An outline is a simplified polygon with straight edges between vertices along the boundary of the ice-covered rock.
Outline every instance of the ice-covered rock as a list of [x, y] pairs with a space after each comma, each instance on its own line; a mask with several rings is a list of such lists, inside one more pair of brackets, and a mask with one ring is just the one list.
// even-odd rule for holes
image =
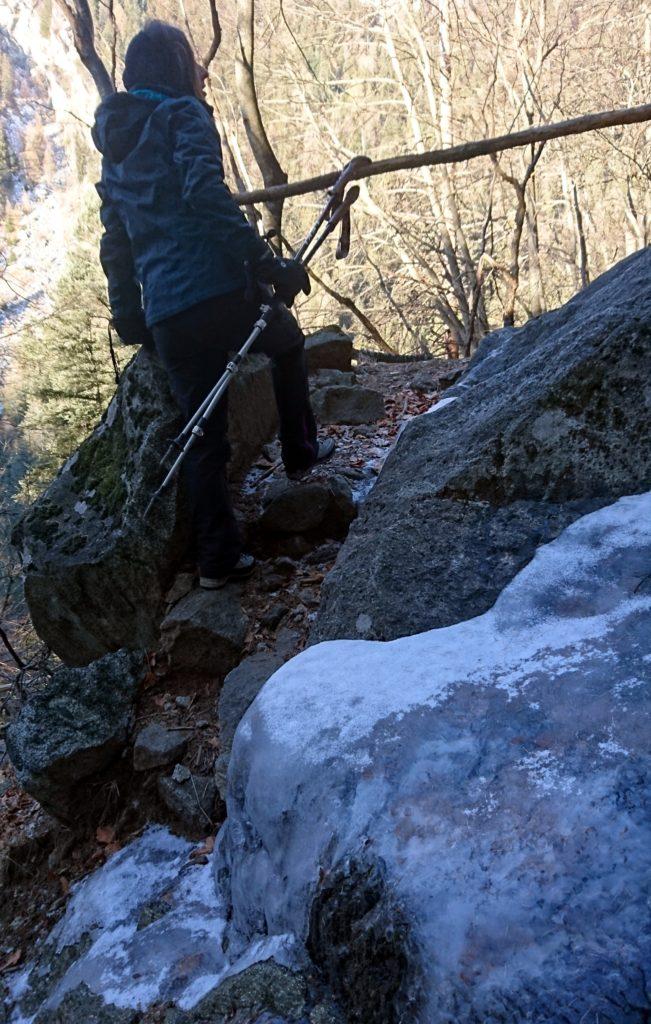
[[359, 1023], [543, 1022], [642, 1024], [651, 1012], [647, 972], [651, 954], [651, 758], [648, 747], [651, 662], [651, 497], [650, 493], [624, 498], [576, 521], [520, 571], [489, 611], [467, 621], [387, 643], [343, 640], [312, 647], [286, 664], [265, 685], [235, 734], [229, 777], [228, 819], [220, 835], [215, 864], [218, 887], [229, 907], [229, 950], [245, 949], [263, 936], [290, 935], [306, 945]]
[[[64, 915], [21, 970], [8, 976], [6, 1010], [0, 998], [0, 1020], [18, 1024], [139, 1024], [144, 1020], [165, 1020], [165, 1024], [304, 1024], [308, 1019], [316, 1024], [343, 1024], [343, 1020], [307, 971], [297, 971], [290, 938], [276, 936], [251, 945], [243, 957], [228, 958], [221, 945], [225, 923], [221, 904], [215, 895], [211, 865], [203, 858], [191, 860], [192, 844], [155, 826], [119, 852], [111, 856], [103, 867], [74, 887]], [[155, 1005], [158, 1009], [151, 1017], [146, 1010]]]
[[38, 1012], [52, 1011], [66, 998], [76, 992], [80, 1002], [76, 1021], [84, 1022], [84, 990], [78, 992], [80, 986], [118, 1009], [143, 1008], [158, 1000], [172, 999], [180, 1005], [191, 1005], [208, 992], [219, 975], [225, 973], [227, 963], [219, 945], [224, 923], [208, 867], [189, 862], [192, 845], [157, 826], [108, 860], [107, 865], [76, 886], [64, 916], [36, 952], [35, 959], [12, 982], [13, 1019], [28, 1024]]
[[648, 442], [651, 408], [651, 251], [648, 247], [613, 267], [561, 308], [532, 320], [519, 329], [503, 329], [485, 339], [464, 377], [429, 414], [413, 419], [402, 433], [351, 530], [334, 570], [327, 577], [312, 639], [356, 638], [389, 639], [453, 623], [486, 611], [540, 545], [552, 540], [571, 522], [597, 506], [651, 486], [651, 446]]

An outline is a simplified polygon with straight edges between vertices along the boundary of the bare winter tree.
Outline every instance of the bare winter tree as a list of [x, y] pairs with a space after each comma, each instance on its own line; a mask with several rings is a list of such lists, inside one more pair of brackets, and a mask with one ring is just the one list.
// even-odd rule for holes
[[[95, 28], [88, 0], [55, 0], [58, 6], [65, 16], [69, 23], [72, 31], [75, 48], [82, 63], [91, 75], [101, 99], [115, 91], [115, 82], [109, 73], [95, 46]], [[112, 52], [113, 56], [112, 64], [115, 69], [115, 35], [114, 33]]]

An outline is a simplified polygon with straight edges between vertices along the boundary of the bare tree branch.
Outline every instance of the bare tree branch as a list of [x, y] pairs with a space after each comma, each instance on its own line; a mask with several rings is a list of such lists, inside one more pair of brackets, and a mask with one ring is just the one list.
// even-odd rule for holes
[[218, 11], [216, 5], [216, 0], [208, 0], [211, 14], [211, 22], [213, 33], [213, 37], [211, 43], [202, 60], [203, 66], [208, 69], [218, 50], [221, 44], [222, 38], [222, 31]]
[[[589, 132], [602, 128], [651, 121], [651, 103], [640, 106], [588, 114], [560, 122], [536, 126], [497, 137], [464, 143], [446, 149], [404, 154], [369, 163], [352, 175], [351, 180], [376, 176], [401, 170], [467, 161], [495, 153], [557, 138]], [[336, 183], [340, 170], [292, 183], [267, 187], [245, 193], [238, 193], [233, 197], [240, 205], [281, 200], [290, 197], [326, 189]]]

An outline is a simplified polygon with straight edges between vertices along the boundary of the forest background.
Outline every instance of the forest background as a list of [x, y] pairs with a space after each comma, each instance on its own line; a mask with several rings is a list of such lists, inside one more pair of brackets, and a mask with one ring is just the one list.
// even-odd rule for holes
[[[281, 168], [293, 181], [341, 166], [358, 153], [375, 158], [450, 146], [592, 111], [637, 105], [648, 100], [651, 82], [651, 5], [639, 0], [344, 0], [230, 0], [219, 5], [222, 43], [210, 66], [208, 94], [224, 144], [227, 179], [235, 190], [263, 184], [242, 119], [243, 38], [255, 26], [255, 87], [266, 131]], [[623, 256], [649, 243], [650, 132], [645, 124], [593, 132], [459, 164], [388, 175], [363, 182], [354, 214], [351, 254], [344, 264], [334, 261], [334, 246], [326, 248], [313, 267], [318, 284], [296, 310], [306, 332], [335, 321], [354, 332], [361, 347], [425, 356], [466, 357], [491, 329], [521, 322], [558, 305]], [[92, 111], [99, 99], [92, 79], [77, 57], [62, 0], [7, 0], [0, 26], [0, 252], [0, 343], [2, 356], [4, 465], [2, 493], [5, 534], [21, 503], [32, 499], [100, 418], [131, 350], [110, 347], [105, 284], [98, 259], [100, 228], [94, 182], [99, 178], [99, 160], [89, 136]], [[172, 21], [187, 31], [201, 60], [214, 36], [209, 0], [90, 0], [98, 52], [118, 87], [126, 43], [149, 16]], [[284, 203], [283, 234], [294, 242], [302, 237], [324, 199], [311, 194]], [[30, 26], [29, 52], [11, 29], [23, 17]]]

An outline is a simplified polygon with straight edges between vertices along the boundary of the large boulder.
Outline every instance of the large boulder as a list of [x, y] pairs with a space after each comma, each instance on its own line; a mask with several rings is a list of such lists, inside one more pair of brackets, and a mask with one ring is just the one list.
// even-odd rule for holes
[[158, 361], [142, 349], [123, 372], [117, 392], [98, 427], [71, 457], [41, 497], [27, 511], [13, 534], [25, 568], [25, 593], [34, 627], [45, 643], [69, 665], [82, 666], [120, 647], [146, 647], [155, 643], [160, 604], [186, 543], [182, 505], [175, 486], [153, 509], [148, 521], [143, 518], [144, 509], [162, 477], [159, 463], [169, 439], [179, 430], [179, 418]]
[[142, 652], [121, 651], [106, 656], [88, 667], [71, 669], [63, 667], [54, 673], [45, 687], [26, 701], [17, 717], [7, 728], [7, 749], [21, 786], [54, 816], [69, 821], [83, 817], [89, 808], [84, 796], [86, 783], [91, 783], [124, 751], [133, 719], [137, 691], [147, 669]]
[[[182, 498], [175, 484], [154, 506], [146, 519], [144, 515], [147, 503], [165, 475], [159, 461], [182, 425], [163, 370], [156, 357], [141, 349], [123, 372], [118, 389], [98, 427], [71, 457], [41, 497], [27, 510], [13, 536], [25, 568], [25, 591], [31, 617], [39, 636], [67, 665], [84, 665], [113, 650], [155, 646], [164, 596], [186, 551], [188, 522]], [[229, 388], [229, 434], [232, 450], [230, 473], [238, 480], [277, 428], [277, 414], [267, 359], [259, 355], [247, 359]], [[332, 329], [308, 340], [308, 361], [316, 367], [350, 368], [351, 339]]]
[[648, 247], [617, 265], [565, 305], [516, 329], [503, 329], [485, 339], [465, 376], [431, 412], [415, 419], [404, 429], [347, 539], [336, 566], [327, 579], [312, 639], [316, 640], [339, 637], [388, 639], [451, 623], [486, 610], [541, 543], [549, 541], [578, 516], [621, 495], [640, 491], [651, 485], [651, 447], [648, 442], [651, 401], [651, 251]]
[[286, 664], [266, 683], [235, 734], [229, 777], [228, 817], [218, 842], [215, 866], [218, 890], [227, 905], [229, 956], [278, 936], [305, 945], [357, 1024], [486, 1024], [550, 1024], [644, 1024], [651, 1012], [647, 973], [651, 955], [651, 769], [648, 685], [651, 656], [651, 493], [630, 496], [581, 518], [539, 551], [482, 616], [388, 643], [343, 640], [312, 647]]

